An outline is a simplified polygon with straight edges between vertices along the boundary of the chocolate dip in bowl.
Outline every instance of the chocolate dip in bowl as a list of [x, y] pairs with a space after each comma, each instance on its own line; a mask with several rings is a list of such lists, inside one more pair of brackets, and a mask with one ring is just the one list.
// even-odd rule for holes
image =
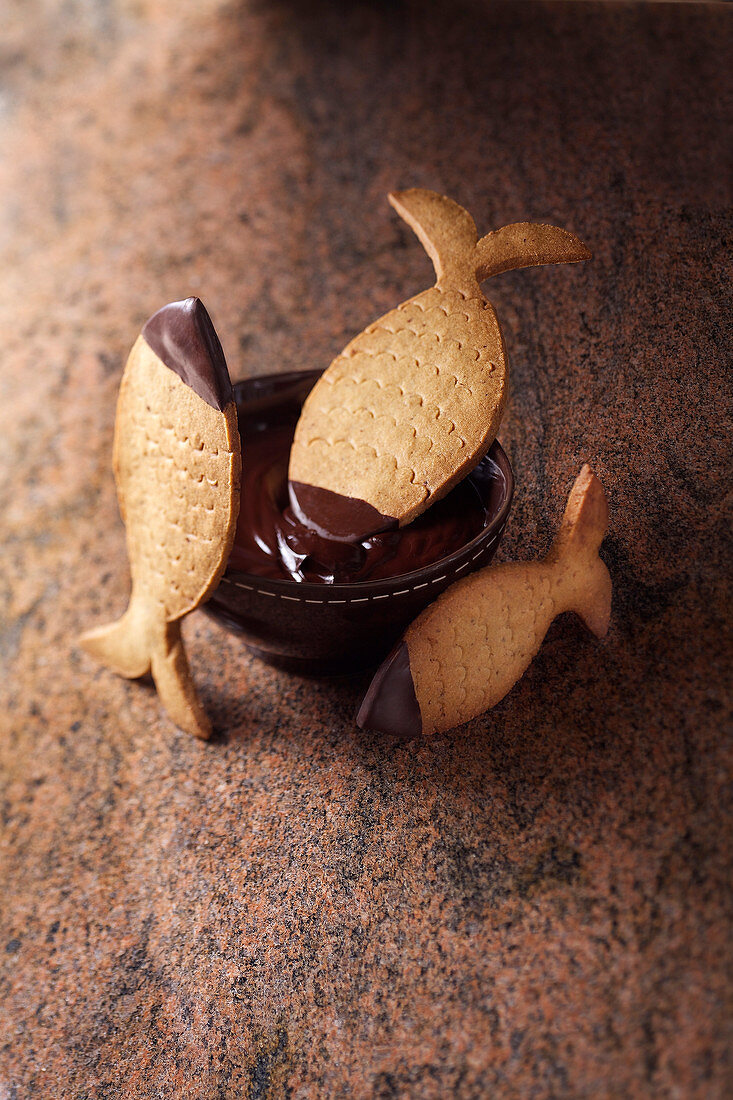
[[405, 528], [387, 531], [354, 545], [325, 540], [302, 526], [291, 510], [288, 493], [287, 470], [290, 444], [303, 402], [320, 372], [293, 372], [250, 379], [234, 385], [242, 444], [242, 493], [237, 534], [224, 576], [206, 607], [207, 612], [241, 637], [252, 652], [273, 665], [295, 671], [326, 674], [361, 670], [379, 664], [408, 624], [451, 583], [492, 561], [512, 504], [513, 476], [508, 458], [497, 441], [473, 472], [446, 496]]

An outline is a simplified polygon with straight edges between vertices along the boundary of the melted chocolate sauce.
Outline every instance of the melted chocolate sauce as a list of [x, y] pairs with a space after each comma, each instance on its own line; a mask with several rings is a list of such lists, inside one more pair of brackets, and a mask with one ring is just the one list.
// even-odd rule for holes
[[240, 410], [243, 456], [242, 494], [237, 531], [228, 567], [259, 576], [328, 583], [346, 583], [397, 576], [426, 566], [458, 550], [482, 531], [487, 522], [487, 512], [479, 492], [470, 475], [441, 500], [406, 527], [389, 530], [352, 543], [326, 538], [302, 524], [293, 511], [288, 492], [287, 469], [295, 422], [288, 419], [285, 423], [264, 425], [253, 420], [243, 420]]

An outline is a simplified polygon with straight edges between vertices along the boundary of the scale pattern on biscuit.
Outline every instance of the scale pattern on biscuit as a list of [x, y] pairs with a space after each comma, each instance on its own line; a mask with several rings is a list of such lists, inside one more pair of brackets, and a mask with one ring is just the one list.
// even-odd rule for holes
[[118, 622], [87, 633], [80, 641], [85, 650], [122, 675], [135, 678], [151, 671], [163, 704], [176, 724], [205, 739], [210, 733], [210, 723], [199, 702], [190, 673], [180, 633], [180, 619], [206, 599], [221, 577], [232, 545], [238, 512], [241, 463], [237, 416], [223, 354], [206, 311], [197, 298], [173, 304], [153, 316], [132, 348], [120, 388], [115, 431], [114, 466], [121, 512], [126, 528], [132, 587], [129, 609]]
[[[549, 226], [514, 225], [478, 239], [473, 218], [455, 202], [429, 191], [413, 190], [389, 196], [391, 203], [416, 232], [434, 262], [437, 284], [392, 310], [353, 339], [322, 376], [304, 404], [292, 446], [289, 473], [296, 509], [304, 521], [328, 533], [328, 521], [297, 487], [312, 487], [368, 504], [379, 514], [368, 518], [382, 527], [406, 524], [442, 497], [484, 457], [496, 435], [505, 402], [507, 378], [506, 353], [496, 314], [480, 290], [479, 280], [511, 267], [585, 259], [590, 254], [573, 235]], [[353, 531], [359, 537], [372, 531]]]
[[237, 421], [203, 403], [193, 390], [163, 364], [140, 336], [134, 367], [124, 378], [120, 398], [125, 410], [116, 430], [114, 463], [117, 482], [124, 487], [123, 505], [128, 533], [128, 550], [134, 590], [161, 605], [168, 620], [177, 619], [194, 609], [218, 582], [222, 564], [222, 524], [226, 534], [234, 510], [229, 500], [221, 501], [221, 492], [235, 480]]
[[397, 649], [376, 673], [357, 718], [360, 725], [407, 736], [444, 731], [471, 719], [499, 702], [524, 672], [538, 651], [552, 620], [563, 611], [575, 611], [598, 637], [605, 635], [610, 617], [611, 583], [608, 570], [597, 554], [608, 524], [607, 502], [600, 482], [585, 465], [571, 492], [561, 527], [548, 555], [542, 561], [490, 566], [452, 585], [410, 625]]

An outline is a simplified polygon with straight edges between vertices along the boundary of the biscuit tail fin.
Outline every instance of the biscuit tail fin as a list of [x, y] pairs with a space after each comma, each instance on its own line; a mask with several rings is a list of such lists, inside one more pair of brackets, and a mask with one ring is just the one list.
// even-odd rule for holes
[[175, 726], [205, 741], [211, 736], [212, 726], [200, 702], [191, 677], [181, 634], [181, 620], [165, 623], [163, 630], [157, 633], [151, 656], [151, 671], [159, 697]]
[[430, 190], [415, 188], [389, 194], [388, 198], [391, 205], [416, 234], [434, 265], [437, 284], [468, 287], [507, 270], [557, 263], [574, 263], [590, 259], [592, 254], [576, 235], [558, 227], [527, 222], [511, 224], [491, 232], [478, 240], [475, 222], [465, 209], [450, 199]]
[[509, 270], [555, 263], [574, 263], [590, 259], [592, 254], [583, 243], [572, 233], [554, 226], [530, 223], [514, 223], [489, 233], [478, 241], [475, 248], [475, 273], [479, 283], [490, 277]]
[[414, 188], [403, 191], [390, 193], [388, 199], [393, 208], [414, 231], [434, 265], [437, 283], [463, 284], [475, 282], [474, 271], [474, 254], [477, 238], [477, 231], [473, 218], [464, 208], [448, 198], [430, 190]]
[[208, 739], [211, 734], [211, 725], [200, 703], [191, 678], [181, 635], [181, 621], [167, 622], [160, 616], [158, 607], [133, 593], [128, 609], [120, 619], [113, 623], [87, 632], [78, 641], [84, 651], [122, 677], [133, 679], [151, 672], [159, 697], [172, 721], [180, 728], [202, 739]]
[[612, 586], [608, 569], [597, 554], [608, 526], [608, 505], [603, 487], [588, 465], [584, 465], [572, 488], [558, 533], [547, 556], [548, 563], [557, 565], [561, 573], [567, 611], [574, 610], [598, 638], [606, 635], [610, 619]]
[[146, 602], [133, 594], [126, 612], [117, 621], [88, 631], [80, 637], [79, 644], [86, 653], [122, 677], [133, 679], [143, 676], [150, 670], [151, 662], [150, 635], [150, 613]]

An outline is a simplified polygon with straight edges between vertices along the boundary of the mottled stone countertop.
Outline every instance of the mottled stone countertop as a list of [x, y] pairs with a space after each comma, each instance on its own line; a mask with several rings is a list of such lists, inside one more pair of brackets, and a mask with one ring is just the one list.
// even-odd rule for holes
[[[729, 199], [731, 9], [717, 4], [332, 3], [321, 0], [8, 0], [0, 41], [0, 991], [0, 1098], [558, 1097], [723, 1097], [730, 1094], [731, 770], [729, 708], [729, 510]], [[603, 551], [616, 587], [611, 631], [600, 643], [569, 615], [557, 620], [529, 673], [494, 711], [433, 742], [404, 746], [356, 729], [352, 715], [367, 679], [309, 680], [266, 667], [201, 612], [185, 624], [195, 677], [216, 729], [212, 743], [200, 744], [168, 724], [149, 685], [123, 682], [78, 652], [75, 636], [125, 608], [129, 580], [110, 463], [115, 396], [126, 353], [146, 316], [168, 300], [199, 293], [217, 324], [234, 376], [325, 365], [355, 331], [431, 281], [425, 253], [384, 201], [387, 190], [416, 185], [444, 191], [472, 210], [481, 230], [518, 220], [550, 221], [577, 231], [595, 252], [592, 264], [508, 273], [486, 285], [503, 324], [513, 369], [511, 402], [499, 437], [513, 460], [518, 492], [499, 560], [544, 552], [576, 472], [589, 459], [610, 495], [611, 529]]]

